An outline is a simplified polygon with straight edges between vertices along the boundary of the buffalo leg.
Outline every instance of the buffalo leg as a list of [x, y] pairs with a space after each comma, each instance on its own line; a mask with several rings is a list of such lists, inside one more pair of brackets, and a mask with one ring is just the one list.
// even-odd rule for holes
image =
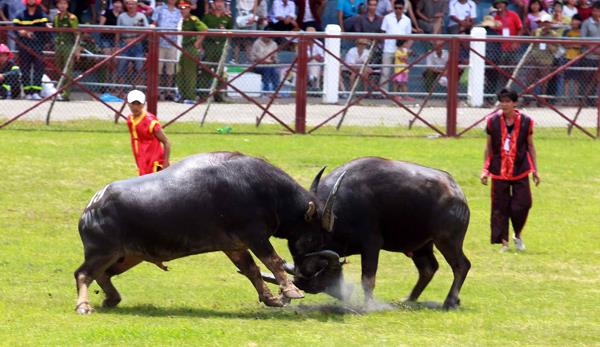
[[375, 287], [377, 267], [378, 267], [379, 248], [375, 248], [361, 252], [361, 266], [362, 270], [361, 279], [361, 283], [363, 288], [365, 304], [368, 305], [373, 303], [373, 292]]
[[117, 259], [117, 255], [91, 256], [87, 256], [83, 264], [76, 270], [74, 274], [76, 282], [78, 297], [76, 307], [76, 311], [81, 314], [90, 314], [93, 310], [93, 309], [89, 302], [88, 291], [89, 287], [94, 280], [104, 273], [105, 270]]
[[433, 243], [429, 243], [414, 253], [412, 259], [419, 272], [419, 277], [412, 291], [407, 299], [409, 301], [416, 301], [433, 277], [439, 266], [437, 261], [433, 253]]
[[251, 282], [259, 294], [259, 300], [268, 306], [279, 307], [284, 306], [284, 304], [279, 297], [274, 297], [266, 284], [262, 279], [259, 268], [254, 261], [250, 253], [246, 250], [239, 251], [223, 251], [238, 268]]
[[287, 276], [284, 269], [284, 261], [275, 251], [271, 244], [268, 241], [250, 246], [250, 248], [255, 255], [262, 261], [273, 274], [278, 283], [279, 283], [282, 294], [287, 298], [292, 299], [304, 298], [304, 294], [299, 290]]
[[111, 278], [112, 276], [120, 274], [128, 270], [142, 262], [141, 258], [131, 256], [120, 259], [109, 267], [105, 272], [96, 278], [96, 281], [104, 292], [106, 297], [103, 303], [103, 307], [115, 307], [120, 303], [121, 297], [119, 293], [112, 283]]
[[434, 242], [435, 244], [449, 264], [453, 272], [454, 278], [452, 285], [443, 305], [445, 309], [457, 308], [460, 304], [459, 293], [462, 285], [466, 277], [471, 265], [469, 261], [464, 254], [462, 248], [462, 239], [445, 239]]

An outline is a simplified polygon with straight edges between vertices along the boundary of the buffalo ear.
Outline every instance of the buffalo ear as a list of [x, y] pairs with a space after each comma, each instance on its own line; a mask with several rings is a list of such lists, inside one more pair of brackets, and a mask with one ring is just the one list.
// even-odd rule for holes
[[317, 193], [318, 186], [322, 175], [324, 171], [326, 168], [326, 166], [324, 166], [317, 174], [313, 180], [313, 181], [310, 188], [310, 192], [311, 192], [316, 195]]
[[308, 204], [308, 207], [306, 212], [305, 213], [305, 221], [309, 222], [310, 221], [312, 220], [316, 213], [316, 206], [314, 202], [312, 201], [311, 200]]

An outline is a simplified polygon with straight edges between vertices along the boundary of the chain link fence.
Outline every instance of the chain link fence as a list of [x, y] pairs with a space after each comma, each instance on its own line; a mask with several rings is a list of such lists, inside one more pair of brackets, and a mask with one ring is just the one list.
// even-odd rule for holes
[[[577, 128], [593, 137], [597, 136], [598, 122], [598, 55], [594, 54], [598, 43], [584, 40], [558, 40], [550, 38], [523, 38], [508, 40], [497, 35], [484, 37], [415, 35], [408, 37], [365, 34], [343, 35], [339, 34], [233, 31], [179, 32], [129, 28], [84, 27], [77, 30], [41, 28], [1, 27], [0, 35], [13, 42], [11, 74], [4, 72], [0, 109], [0, 125], [70, 122], [81, 127], [94, 127], [83, 120], [117, 122], [129, 114], [124, 98], [130, 89], [141, 89], [148, 94], [148, 110], [156, 113], [165, 126], [185, 124], [187, 129], [212, 132], [225, 127], [241, 127], [246, 131], [291, 132], [346, 131], [358, 134], [381, 132], [404, 135], [411, 129], [417, 133], [438, 136], [450, 135], [453, 127], [461, 134], [474, 127], [484, 127], [482, 119], [496, 108], [495, 94], [503, 87], [512, 87], [522, 94], [522, 107], [533, 116], [539, 126]], [[486, 43], [484, 49], [476, 45], [482, 42]]]

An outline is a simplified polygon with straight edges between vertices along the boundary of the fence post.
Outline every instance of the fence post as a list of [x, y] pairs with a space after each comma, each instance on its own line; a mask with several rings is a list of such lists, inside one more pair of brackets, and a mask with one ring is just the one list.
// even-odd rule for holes
[[[325, 103], [337, 103], [339, 99], [340, 62], [333, 56], [331, 54], [325, 53], [324, 62], [323, 85], [323, 97], [322, 101]], [[339, 57], [341, 50], [341, 38], [333, 38], [327, 37], [325, 40], [325, 48], [333, 54]], [[330, 24], [326, 26], [325, 31], [327, 35], [337, 35], [341, 33], [341, 28], [337, 25]]]
[[300, 35], [298, 43], [298, 50], [296, 76], [296, 109], [295, 132], [299, 134], [305, 134], [306, 124], [306, 115], [307, 93], [307, 63], [308, 58], [307, 49], [307, 42], [308, 38]]
[[[468, 96], [469, 105], [476, 107], [480, 107], [483, 105], [484, 95], [485, 71], [485, 61], [473, 51], [477, 52], [485, 57], [486, 47], [486, 41], [471, 41], [470, 46], [472, 50], [469, 57], [469, 63]], [[471, 38], [486, 38], [486, 30], [481, 27], [474, 27], [471, 31]]]
[[149, 36], [147, 64], [147, 91], [146, 89], [147, 97], [147, 109], [149, 113], [157, 114], [157, 106], [159, 95], [158, 89], [159, 85], [159, 73], [158, 69], [159, 51], [159, 41], [160, 37], [154, 29]]
[[458, 100], [459, 68], [459, 58], [460, 42], [455, 38], [451, 38], [449, 45], [448, 77], [447, 113], [447, 123], [446, 136], [451, 137], [455, 137], [457, 134], [457, 114]]

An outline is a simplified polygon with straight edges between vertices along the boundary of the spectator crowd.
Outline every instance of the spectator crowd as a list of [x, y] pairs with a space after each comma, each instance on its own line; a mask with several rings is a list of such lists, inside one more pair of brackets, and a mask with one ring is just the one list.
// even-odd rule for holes
[[[144, 85], [144, 65], [148, 47], [135, 33], [126, 31], [102, 32], [97, 35], [77, 35], [73, 32], [50, 33], [26, 30], [31, 27], [77, 28], [81, 23], [112, 27], [155, 27], [173, 31], [190, 31], [201, 32], [211, 29], [294, 31], [323, 31], [326, 24], [339, 24], [343, 32], [384, 33], [409, 36], [413, 34], [444, 34], [467, 35], [476, 26], [484, 27], [489, 35], [510, 36], [528, 35], [543, 38], [600, 37], [600, 1], [593, 3], [587, 0], [481, 0], [476, 3], [472, 0], [338, 0], [334, 7], [325, 0], [89, 0], [85, 1], [53, 0], [0, 0], [0, 19], [7, 24], [13, 24], [22, 30], [3, 31], [0, 40], [0, 97], [39, 100], [44, 72], [60, 77], [58, 73], [48, 71], [41, 58], [45, 51], [53, 51], [53, 64], [67, 76], [72, 76], [72, 70], [80, 66], [84, 55], [108, 55], [126, 46], [116, 63], [105, 66], [96, 76], [97, 82], [104, 84], [101, 91], [120, 95], [126, 87]], [[261, 76], [264, 91], [272, 91], [290, 76], [283, 76], [278, 54], [269, 54], [288, 39], [257, 39], [244, 36], [231, 42], [221, 37], [167, 35], [161, 38], [159, 45], [161, 97], [167, 100], [194, 102], [217, 84], [215, 77], [224, 58], [230, 63], [258, 63], [253, 71]], [[361, 39], [354, 42], [343, 42], [342, 49], [346, 64], [357, 69], [343, 68], [340, 90], [347, 90], [358, 78], [376, 78], [386, 91], [391, 86], [401, 100], [410, 101], [409, 86], [416, 72], [409, 68], [419, 44], [432, 50], [418, 73], [422, 76], [424, 90], [430, 92], [446, 86], [448, 54], [443, 41], [427, 43], [414, 40], [384, 40], [377, 42]], [[525, 82], [530, 84], [577, 57], [585, 48], [581, 46], [537, 43], [526, 51], [526, 45], [508, 42], [499, 43], [487, 42], [488, 58], [499, 66], [515, 67], [523, 59]], [[586, 69], [599, 67], [600, 54], [592, 53], [565, 72], [537, 88], [535, 92], [548, 95], [588, 95], [596, 84], [582, 84]], [[322, 80], [323, 48], [315, 41], [309, 45], [309, 87], [318, 89]], [[506, 85], [508, 77], [489, 67], [486, 71], [486, 93], [492, 95]], [[468, 64], [468, 47], [461, 48], [460, 64]], [[200, 69], [194, 57], [198, 57], [214, 70]], [[59, 96], [59, 100], [70, 100], [70, 89], [65, 89]], [[294, 44], [285, 44], [290, 53], [294, 55]], [[363, 64], [363, 77], [356, 74]], [[183, 47], [186, 52], [180, 52], [175, 45]], [[223, 98], [217, 93], [214, 99], [218, 101]]]

